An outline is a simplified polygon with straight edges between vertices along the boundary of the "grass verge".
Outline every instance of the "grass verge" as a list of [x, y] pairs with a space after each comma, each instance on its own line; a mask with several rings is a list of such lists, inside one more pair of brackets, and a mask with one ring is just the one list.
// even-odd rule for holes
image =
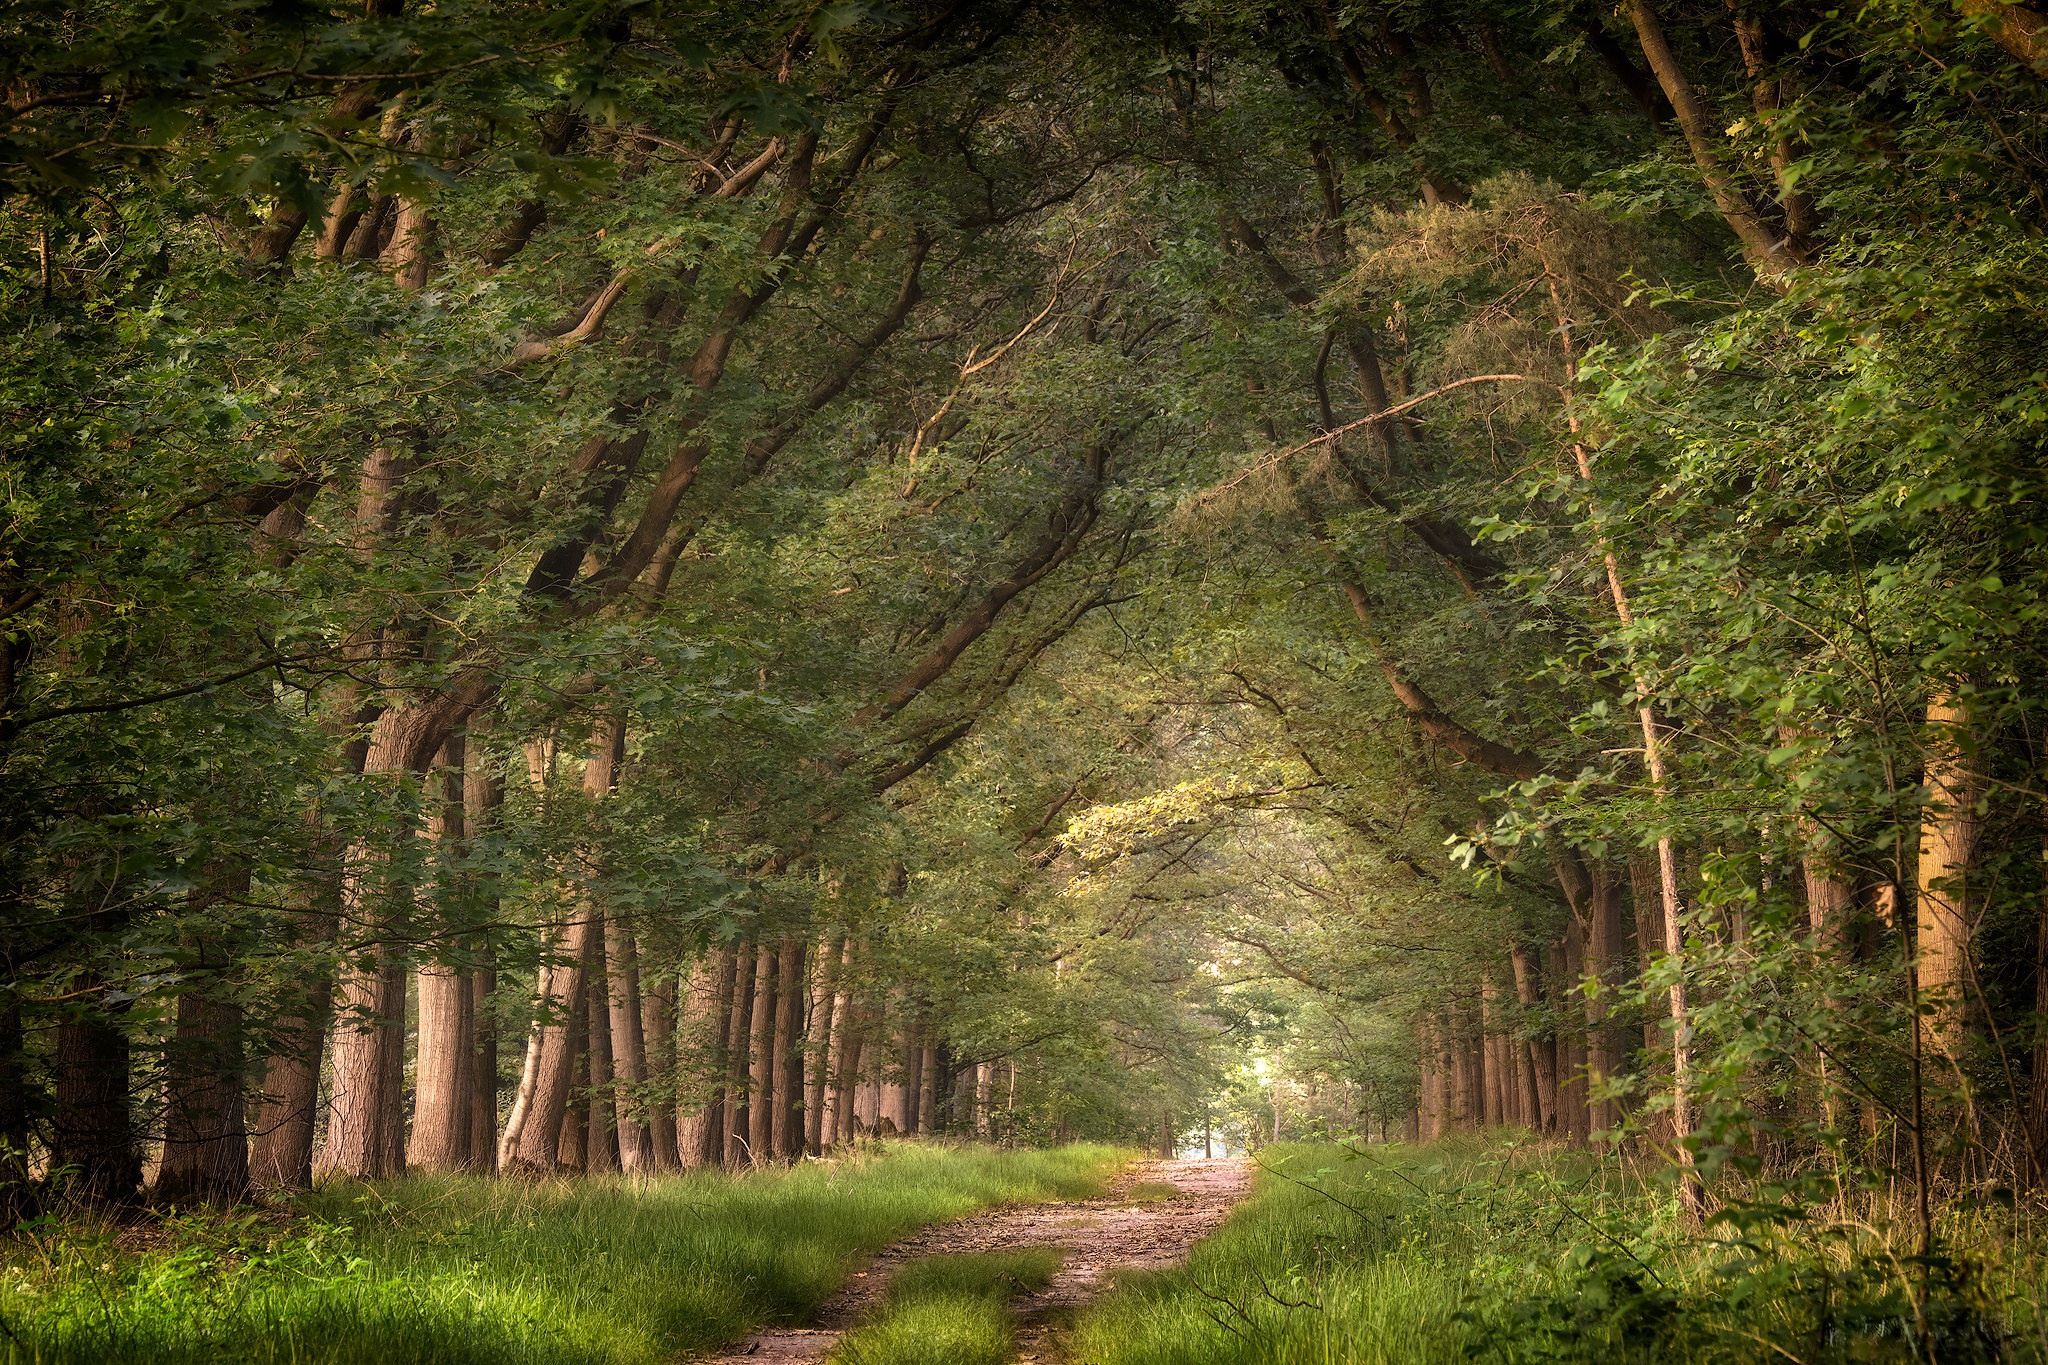
[[1015, 1353], [1015, 1332], [1006, 1306], [1011, 1299], [1044, 1286], [1058, 1269], [1062, 1254], [1048, 1247], [1016, 1251], [926, 1258], [906, 1266], [896, 1277], [876, 1318], [846, 1335], [832, 1355], [833, 1365], [1001, 1365]]
[[1093, 1145], [1038, 1152], [897, 1145], [871, 1155], [734, 1178], [701, 1173], [639, 1181], [608, 1177], [530, 1184], [465, 1176], [327, 1185], [282, 1210], [170, 1216], [138, 1230], [39, 1222], [0, 1246], [0, 1360], [14, 1365], [219, 1365], [228, 1360], [271, 1365], [640, 1365], [715, 1346], [763, 1323], [801, 1319], [841, 1281], [853, 1260], [923, 1225], [999, 1203], [1079, 1198], [1096, 1193], [1123, 1154]]
[[1800, 1206], [1758, 1186], [1747, 1203], [1727, 1203], [1703, 1231], [1686, 1230], [1668, 1189], [1638, 1182], [1619, 1163], [1548, 1147], [1462, 1141], [1422, 1147], [1270, 1147], [1253, 1197], [1177, 1271], [1128, 1278], [1081, 1316], [1067, 1348], [1075, 1365], [1435, 1365], [1474, 1361], [1664, 1365], [1670, 1362], [1815, 1365], [1879, 1362], [1963, 1365], [2048, 1360], [2042, 1244], [2013, 1210], [1954, 1218], [1933, 1261], [1915, 1261], [1912, 1228], [1884, 1219], [1874, 1199], [1851, 1212]]

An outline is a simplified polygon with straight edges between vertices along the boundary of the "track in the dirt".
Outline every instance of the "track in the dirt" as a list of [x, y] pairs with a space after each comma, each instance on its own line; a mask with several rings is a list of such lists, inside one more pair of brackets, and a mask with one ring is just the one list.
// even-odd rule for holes
[[[1021, 1361], [1056, 1359], [1056, 1333], [1071, 1312], [1105, 1290], [1112, 1272], [1128, 1269], [1164, 1269], [1182, 1262], [1194, 1244], [1221, 1224], [1249, 1188], [1249, 1163], [1232, 1159], [1141, 1162], [1122, 1172], [1103, 1198], [1000, 1209], [926, 1229], [885, 1249], [819, 1310], [815, 1327], [770, 1331], [749, 1338], [699, 1365], [748, 1365], [823, 1361], [843, 1334], [871, 1314], [898, 1268], [919, 1257], [1053, 1247], [1066, 1252], [1061, 1268], [1045, 1288], [1016, 1302]], [[1171, 1184], [1179, 1193], [1173, 1197], [1132, 1201], [1128, 1192], [1142, 1184]]]

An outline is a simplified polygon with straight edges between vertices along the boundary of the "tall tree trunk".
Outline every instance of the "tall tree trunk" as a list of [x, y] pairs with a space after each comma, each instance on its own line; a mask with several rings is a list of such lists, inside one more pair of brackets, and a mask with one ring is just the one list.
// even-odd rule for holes
[[819, 1155], [827, 1144], [826, 1129], [834, 1054], [834, 1037], [839, 1015], [838, 983], [843, 971], [844, 940], [836, 931], [820, 943], [815, 987], [805, 1035], [809, 1058], [804, 1113], [807, 1152]]
[[445, 743], [429, 788], [440, 787], [430, 807], [427, 832], [435, 847], [437, 898], [440, 902], [436, 936], [443, 956], [456, 956], [457, 962], [422, 960], [415, 977], [417, 996], [417, 1037], [412, 1135], [406, 1158], [408, 1164], [429, 1171], [456, 1171], [471, 1168], [476, 1053], [474, 1021], [474, 988], [457, 939], [468, 937], [451, 920], [467, 919], [452, 866], [466, 838], [463, 813], [465, 741], [457, 735]]
[[[243, 1014], [230, 983], [232, 947], [217, 940], [194, 945], [195, 972], [178, 998], [174, 1031], [164, 1059], [163, 1145], [154, 1195], [165, 1202], [207, 1201], [233, 1203], [249, 1192], [248, 1142], [245, 1123]], [[251, 878], [245, 862], [210, 868], [204, 888], [195, 892], [189, 910], [195, 915], [220, 902], [247, 899]]]
[[774, 1157], [790, 1161], [800, 1157], [804, 1151], [804, 1116], [805, 1078], [803, 1038], [808, 982], [806, 974], [806, 940], [801, 935], [786, 935], [779, 946], [775, 1022], [775, 1096], [771, 1128], [771, 1141]]
[[[571, 1030], [586, 1032], [589, 1022], [577, 1016], [587, 1013], [586, 963], [603, 955], [603, 920], [586, 898], [579, 898], [576, 914], [566, 927], [547, 931], [546, 956], [539, 972], [535, 1019], [530, 1032], [519, 1091], [499, 1145], [499, 1168], [541, 1174], [553, 1170], [570, 1099], [572, 1058]], [[595, 734], [583, 774], [583, 793], [595, 801], [606, 798], [614, 786], [624, 729], [615, 720]], [[529, 763], [535, 786], [544, 792], [549, 758], [542, 746], [529, 746]]]
[[[333, 973], [325, 961], [294, 973], [269, 1040], [269, 1055], [263, 1065], [250, 1149], [251, 1182], [266, 1191], [300, 1189], [311, 1182], [322, 1061], [332, 1003]], [[331, 866], [324, 870], [317, 867], [301, 876], [299, 892], [304, 905], [290, 916], [307, 948], [322, 950], [332, 942], [337, 928], [340, 891], [338, 874]], [[340, 856], [331, 839], [315, 842], [316, 861]]]
[[1722, 148], [1726, 140], [1716, 118], [1689, 81], [1671, 45], [1651, 0], [1627, 0], [1626, 7], [1647, 59], [1673, 109], [1686, 142], [1715, 205], [1740, 242], [1746, 259], [1760, 275], [1774, 276], [1803, 262], [1791, 244], [1765, 223], [1724, 162]]
[[732, 992], [724, 1115], [723, 1165], [731, 1171], [748, 1165], [751, 1126], [750, 1077], [753, 1046], [752, 1018], [762, 952], [758, 944], [741, 945], [736, 958], [735, 984]]
[[[498, 1145], [499, 1046], [494, 943], [487, 932], [476, 936], [471, 981], [471, 1020], [476, 1049], [472, 1066], [470, 1161], [472, 1170], [495, 1171]], [[469, 722], [470, 739], [464, 766], [463, 800], [466, 842], [473, 856], [489, 847], [501, 818], [504, 793], [503, 773], [478, 741], [491, 731], [491, 717], [479, 714]], [[496, 875], [478, 871], [470, 888], [476, 922], [488, 925], [498, 920], [502, 896]]]
[[89, 1002], [57, 1025], [54, 1058], [54, 1106], [51, 1118], [50, 1168], [62, 1174], [62, 1187], [72, 1195], [94, 1203], [119, 1203], [134, 1197], [141, 1178], [141, 1158], [130, 1105], [130, 1050], [127, 1035], [119, 1023], [120, 1011], [100, 1004], [98, 978], [88, 973], [75, 980], [72, 991]]
[[589, 1168], [590, 1140], [590, 1110], [589, 1093], [591, 1084], [589, 1035], [591, 983], [588, 974], [587, 970], [579, 975], [573, 996], [568, 1003], [570, 1014], [565, 1038], [568, 1093], [561, 1120], [559, 1136], [553, 1154], [553, 1169], [581, 1172]]
[[653, 1097], [645, 1109], [655, 1171], [672, 1171], [680, 1167], [680, 1147], [675, 1098], [678, 1076], [676, 998], [679, 979], [673, 970], [665, 969], [650, 979], [643, 977], [643, 1029], [647, 1050], [648, 1077]]
[[619, 1168], [628, 1173], [642, 1173], [656, 1168], [653, 1133], [646, 1117], [645, 1092], [649, 1071], [644, 1035], [636, 943], [630, 921], [615, 916], [608, 921], [611, 1063]]
[[[1531, 1086], [1533, 1090], [1532, 1125], [1542, 1132], [1553, 1134], [1559, 1132], [1556, 1062], [1554, 1052], [1539, 1038], [1532, 1036], [1524, 1043]], [[1534, 966], [1520, 941], [1510, 941], [1509, 949], [1518, 1002], [1525, 1012], [1532, 1011], [1540, 1005], [1540, 994]]]
[[[1585, 1145], [1591, 1131], [1586, 1095], [1584, 1034], [1576, 1030], [1566, 1028], [1557, 1037], [1559, 1134], [1575, 1145]], [[1546, 974], [1553, 987], [1555, 1004], [1569, 1005], [1569, 983], [1578, 982], [1583, 977], [1583, 938], [1581, 929], [1575, 920], [1567, 925], [1562, 939], [1552, 947], [1550, 969]]]
[[1981, 837], [1981, 821], [1976, 808], [1987, 790], [1976, 751], [1969, 702], [1955, 690], [1932, 694], [1927, 702], [1923, 773], [1928, 798], [1920, 823], [1916, 910], [1917, 971], [1920, 998], [1927, 1011], [1929, 1041], [1953, 1060], [1963, 1051], [1974, 970], [1971, 956], [1977, 892], [1973, 884]]
[[749, 1031], [749, 1057], [750, 1105], [747, 1133], [747, 1161], [750, 1166], [761, 1167], [771, 1163], [778, 1092], [776, 1069], [776, 1031], [775, 1000], [778, 981], [778, 954], [764, 945], [756, 957], [754, 990]]
[[724, 1162], [726, 1083], [732, 1026], [736, 949], [728, 944], [698, 959], [691, 968], [678, 1033], [678, 1071], [689, 1087], [679, 1087], [678, 1122], [678, 1152], [684, 1168], [717, 1167]]
[[601, 918], [598, 929], [592, 937], [591, 957], [586, 961], [586, 1064], [587, 1086], [581, 1107], [586, 1115], [586, 1172], [607, 1173], [620, 1170], [620, 1150], [615, 1093], [614, 1053], [611, 1025], [610, 995], [611, 965], [607, 962], [605, 924]]

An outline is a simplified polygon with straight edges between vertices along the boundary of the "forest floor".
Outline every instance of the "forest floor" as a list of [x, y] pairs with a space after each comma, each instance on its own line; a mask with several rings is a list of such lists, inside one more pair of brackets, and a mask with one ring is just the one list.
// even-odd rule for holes
[[700, 1365], [753, 1365], [825, 1361], [851, 1329], [877, 1315], [902, 1270], [927, 1259], [1047, 1250], [1060, 1254], [1059, 1266], [1045, 1283], [1013, 1299], [1007, 1307], [1016, 1325], [1016, 1359], [1045, 1365], [1065, 1359], [1061, 1341], [1076, 1312], [1106, 1290], [1118, 1273], [1167, 1270], [1183, 1263], [1196, 1244], [1220, 1226], [1251, 1189], [1251, 1163], [1243, 1159], [1143, 1160], [1120, 1171], [1101, 1197], [997, 1209], [920, 1230], [882, 1250], [819, 1309], [812, 1326], [760, 1332], [703, 1361]]

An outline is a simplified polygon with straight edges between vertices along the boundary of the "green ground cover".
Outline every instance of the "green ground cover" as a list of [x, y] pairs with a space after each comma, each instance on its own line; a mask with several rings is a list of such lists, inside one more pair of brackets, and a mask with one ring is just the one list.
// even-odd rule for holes
[[1920, 1262], [1911, 1218], [1889, 1217], [1876, 1195], [1852, 1206], [1800, 1206], [1758, 1186], [1753, 1204], [1728, 1207], [1700, 1234], [1683, 1230], [1670, 1189], [1642, 1183], [1619, 1163], [1540, 1146], [1486, 1145], [1475, 1141], [1416, 1147], [1281, 1146], [1265, 1150], [1255, 1195], [1177, 1271], [1131, 1277], [1081, 1316], [1069, 1347], [1074, 1365], [1431, 1365], [1470, 1361], [1650, 1365], [1654, 1362], [1914, 1362], [1945, 1365], [2048, 1359], [2041, 1242], [2019, 1214], [1998, 1206], [1945, 1221], [1938, 1256]]
[[1015, 1351], [1014, 1322], [1006, 1305], [1017, 1296], [1043, 1287], [1058, 1269], [1063, 1254], [1048, 1247], [1015, 1251], [925, 1258], [907, 1265], [894, 1279], [879, 1314], [846, 1336], [832, 1356], [833, 1365], [1002, 1365]]
[[873, 1155], [745, 1176], [687, 1175], [637, 1182], [615, 1177], [535, 1184], [454, 1176], [326, 1186], [282, 1210], [173, 1217], [140, 1229], [38, 1223], [0, 1246], [0, 1359], [11, 1365], [220, 1365], [232, 1361], [365, 1365], [639, 1365], [710, 1347], [765, 1322], [800, 1320], [840, 1282], [855, 1258], [923, 1225], [998, 1203], [1089, 1197], [1123, 1158], [1116, 1149], [1079, 1145], [1046, 1152], [902, 1145]]

